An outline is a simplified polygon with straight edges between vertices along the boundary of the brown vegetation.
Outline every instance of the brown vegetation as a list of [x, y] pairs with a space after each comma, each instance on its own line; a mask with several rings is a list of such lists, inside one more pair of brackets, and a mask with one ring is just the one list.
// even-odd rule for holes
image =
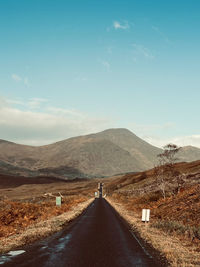
[[[8, 183], [5, 182], [0, 190], [0, 252], [7, 251], [15, 247], [37, 240], [62, 229], [62, 227], [81, 213], [89, 204], [93, 200], [94, 194], [98, 181], [94, 180], [84, 181], [77, 181], [65, 182], [51, 179], [51, 183], [48, 183], [48, 179], [41, 180], [45, 184], [29, 184], [29, 183], [17, 186], [15, 181], [12, 185], [11, 179], [7, 179]], [[62, 196], [62, 203], [61, 207], [57, 206], [56, 207], [55, 196]], [[20, 180], [26, 182], [29, 178], [24, 178]], [[17, 177], [12, 178], [16, 179]]]
[[25, 228], [34, 223], [47, 220], [51, 217], [57, 216], [63, 213], [68, 211], [78, 204], [87, 200], [89, 198], [81, 196], [82, 197], [69, 197], [64, 199], [64, 202], [61, 207], [55, 207], [55, 200], [45, 201], [41, 203], [24, 203], [20, 202], [2, 201], [0, 208], [0, 238], [9, 236], [15, 234], [19, 233], [25, 229]]
[[200, 266], [200, 254], [198, 246], [189, 239], [185, 238], [180, 239], [180, 235], [173, 231], [167, 231], [160, 227], [155, 226], [155, 223], [158, 223], [159, 221], [152, 222], [152, 217], [150, 223], [146, 224], [141, 222], [141, 210], [139, 213], [132, 210], [128, 210], [124, 204], [119, 200], [111, 198], [107, 198], [110, 203], [118, 212], [130, 225], [133, 231], [137, 233], [146, 243], [148, 243], [161, 253], [168, 261], [170, 264], [170, 266], [178, 267], [187, 266]]
[[[162, 195], [157, 185], [156, 180], [155, 173], [153, 169], [146, 172], [135, 174], [131, 174], [119, 177], [112, 180], [106, 186], [106, 190], [110, 200], [115, 207], [119, 210], [120, 214], [126, 217], [132, 225], [132, 227], [136, 227], [141, 234], [142, 238], [146, 239], [151, 243], [159, 250], [166, 255], [172, 266], [200, 266], [200, 226], [199, 222], [200, 214], [200, 161], [189, 163], [181, 163], [175, 164], [175, 169], [185, 176], [184, 185], [183, 183], [178, 191], [172, 189], [177, 188], [176, 179], [171, 179], [171, 185], [166, 187], [166, 199], [163, 199]], [[141, 210], [148, 207], [151, 211], [151, 220], [148, 226], [148, 231], [141, 222]], [[166, 244], [168, 244], [166, 249]]]
[[66, 227], [68, 226], [70, 221], [71, 221], [81, 214], [88, 206], [93, 200], [94, 199], [90, 199], [88, 200], [80, 203], [72, 207], [69, 211], [65, 212], [60, 215], [52, 216], [48, 217], [44, 220], [37, 222], [32, 223], [26, 227], [22, 229], [19, 229], [18, 233], [13, 234], [0, 238], [0, 252], [3, 253], [7, 252], [12, 249], [18, 248], [25, 245], [26, 244], [30, 244], [35, 241], [42, 239], [52, 234], [53, 233], [60, 231], [64, 226]]

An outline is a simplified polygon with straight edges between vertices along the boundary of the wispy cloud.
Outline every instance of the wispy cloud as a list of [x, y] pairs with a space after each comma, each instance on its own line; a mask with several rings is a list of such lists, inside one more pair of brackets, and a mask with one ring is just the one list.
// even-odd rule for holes
[[[41, 104], [47, 101], [36, 97], [32, 102], [30, 101], [25, 101], [21, 108], [18, 105], [22, 104], [22, 101], [4, 99], [0, 98], [0, 139], [3, 139], [25, 144], [34, 145], [42, 145], [51, 143], [74, 136], [86, 134], [103, 130], [112, 126], [112, 121], [108, 118], [94, 117], [77, 110], [53, 107], [46, 104]], [[37, 106], [37, 102], [41, 105], [40, 109], [34, 110], [32, 108]]]
[[154, 26], [152, 26], [153, 31], [154, 31], [160, 35], [164, 40], [166, 43], [171, 44], [172, 44], [172, 43], [167, 36], [167, 35], [162, 32], [158, 27]]
[[23, 81], [24, 81], [24, 83], [28, 88], [30, 85], [29, 80], [26, 76]]
[[68, 115], [73, 116], [79, 118], [86, 118], [86, 115], [74, 109], [56, 108], [58, 107], [48, 107], [47, 110], [48, 111], [52, 114], [60, 115], [64, 116], [62, 115]]
[[114, 21], [113, 24], [114, 29], [118, 30], [119, 29], [126, 30], [130, 28], [130, 26], [128, 22], [127, 21], [123, 22], [122, 23], [118, 21]]
[[[17, 105], [24, 106], [25, 103], [21, 100], [17, 99], [8, 99], [4, 100], [6, 102], [3, 102], [9, 105]], [[0, 99], [2, 99], [1, 97]]]
[[40, 107], [42, 105], [40, 104], [47, 103], [48, 101], [48, 99], [40, 98], [33, 98], [28, 101], [27, 102], [26, 106], [30, 108], [31, 109], [36, 109]]
[[12, 74], [11, 77], [15, 82], [20, 82], [22, 79], [19, 75], [15, 74]]
[[36, 109], [40, 108], [43, 104], [48, 102], [48, 99], [40, 98], [33, 98], [29, 99], [25, 101], [24, 101], [21, 99], [6, 99], [6, 103], [12, 106], [14, 105], [16, 107], [21, 107], [29, 109]]
[[155, 57], [150, 50], [146, 47], [140, 44], [134, 44], [136, 43], [132, 44], [133, 49], [134, 59], [135, 61], [137, 58], [137, 56], [142, 56], [147, 59], [154, 59]]
[[12, 79], [16, 82], [21, 82], [27, 87], [31, 86], [30, 85], [29, 79], [26, 77], [24, 77], [24, 78], [17, 74], [13, 73], [11, 76]]
[[104, 60], [102, 60], [100, 61], [106, 71], [109, 72], [111, 71], [111, 67], [109, 62]]
[[113, 21], [112, 26], [108, 27], [107, 26], [107, 31], [110, 31], [111, 29], [118, 30], [128, 30], [130, 29], [130, 25], [128, 21], [124, 20], [126, 21], [119, 21], [115, 20], [117, 21]]

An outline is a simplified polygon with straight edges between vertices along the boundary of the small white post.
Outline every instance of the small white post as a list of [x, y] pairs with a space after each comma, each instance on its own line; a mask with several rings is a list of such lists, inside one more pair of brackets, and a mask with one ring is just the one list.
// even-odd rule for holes
[[61, 206], [61, 201], [62, 203], [61, 198], [60, 196], [58, 197], [56, 197], [56, 206]]
[[146, 220], [146, 209], [142, 209], [142, 221], [145, 222]]
[[150, 209], [146, 209], [146, 222], [149, 222], [150, 218]]
[[142, 209], [142, 221], [146, 223], [147, 222], [149, 222], [150, 218], [150, 209]]

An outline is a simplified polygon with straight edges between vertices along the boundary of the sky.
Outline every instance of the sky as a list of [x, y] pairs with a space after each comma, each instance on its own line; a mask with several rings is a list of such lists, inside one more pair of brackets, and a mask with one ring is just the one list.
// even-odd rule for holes
[[42, 145], [51, 143], [71, 137], [100, 131], [110, 128], [127, 128], [140, 137], [152, 144], [161, 147], [170, 142], [180, 146], [189, 145], [200, 147], [200, 101], [200, 0], [170, 0], [166, 1], [154, 0], [46, 0], [0, 0], [0, 139], [31, 145]]

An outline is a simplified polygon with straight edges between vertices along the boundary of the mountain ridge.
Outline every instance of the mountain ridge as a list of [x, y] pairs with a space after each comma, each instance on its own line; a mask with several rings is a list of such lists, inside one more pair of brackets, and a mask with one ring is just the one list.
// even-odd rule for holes
[[[35, 173], [43, 175], [47, 175], [58, 176], [66, 178], [83, 177], [110, 176], [119, 173], [136, 172], [146, 170], [154, 167], [157, 161], [157, 155], [161, 153], [162, 149], [153, 146], [137, 136], [129, 130], [124, 128], [112, 128], [96, 133], [70, 138], [47, 145], [41, 146], [30, 146], [18, 144], [4, 140], [0, 140], [0, 161], [5, 163], [4, 170], [7, 168], [9, 174], [9, 165], [14, 166], [18, 172], [21, 167], [23, 170], [23, 174], [28, 169], [32, 177]], [[191, 161], [200, 159], [200, 149], [193, 147], [182, 148], [178, 155], [181, 161]], [[13, 173], [14, 168], [11, 168]]]

